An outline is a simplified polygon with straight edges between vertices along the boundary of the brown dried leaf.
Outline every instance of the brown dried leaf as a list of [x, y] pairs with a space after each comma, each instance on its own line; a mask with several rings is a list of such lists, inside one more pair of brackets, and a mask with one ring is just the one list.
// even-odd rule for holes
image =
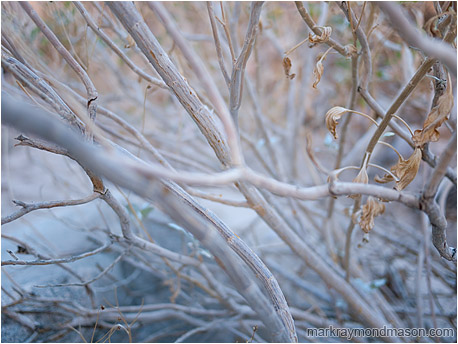
[[414, 152], [408, 160], [401, 162], [394, 166], [391, 170], [399, 179], [396, 183], [396, 190], [400, 191], [402, 190], [413, 181], [418, 171], [422, 157], [422, 153], [419, 148], [415, 148]]
[[335, 139], [337, 139], [336, 128], [338, 121], [342, 116], [345, 113], [352, 110], [350, 110], [339, 106], [335, 106], [329, 110], [328, 111], [325, 116], [326, 125], [328, 129]]
[[[374, 182], [375, 181], [379, 183], [387, 183], [395, 180], [393, 178], [390, 174], [386, 174], [382, 177], [379, 177], [377, 174], [374, 178]], [[398, 162], [399, 164], [399, 161]]]
[[321, 79], [321, 77], [324, 71], [324, 67], [321, 59], [319, 59], [314, 68], [313, 72], [315, 79], [314, 83], [313, 83], [312, 87], [316, 89], [318, 87], [316, 87], [320, 81]]
[[414, 134], [412, 139], [417, 147], [423, 147], [426, 143], [431, 142], [435, 142], [439, 140], [440, 134], [438, 130], [437, 130], [448, 117], [454, 105], [453, 90], [452, 90], [450, 74], [448, 74], [448, 83], [446, 91], [443, 95], [439, 97], [437, 104], [431, 111], [428, 115], [423, 125], [423, 130], [415, 130]]
[[374, 218], [379, 215], [383, 214], [385, 210], [385, 204], [378, 202], [373, 196], [369, 196], [365, 204], [363, 205], [362, 210], [361, 218], [359, 224], [361, 228], [365, 233], [369, 233], [374, 226]]
[[[417, 147], [412, 154], [408, 160], [399, 159], [397, 164], [391, 167], [391, 171], [398, 179], [396, 183], [395, 189], [399, 191], [403, 190], [406, 187], [413, 181], [418, 171], [420, 164], [422, 156], [421, 149]], [[375, 177], [374, 180], [380, 183], [386, 183], [394, 180], [392, 176], [386, 173], [383, 178]]]
[[292, 80], [295, 76], [297, 74], [290, 74], [290, 72], [292, 65], [291, 61], [289, 57], [284, 57], [283, 60], [283, 66], [286, 77]]
[[[369, 178], [367, 173], [367, 169], [365, 164], [360, 170], [360, 171], [356, 177], [354, 178], [352, 182], [357, 183], [359, 183], [368, 184]], [[352, 194], [347, 197], [355, 199], [361, 196], [361, 194]]]
[[320, 43], [328, 41], [332, 32], [332, 28], [330, 27], [319, 27], [320, 30], [321, 28], [321, 32], [320, 36], [314, 35], [316, 34], [309, 33], [309, 42], [313, 44], [318, 43]]

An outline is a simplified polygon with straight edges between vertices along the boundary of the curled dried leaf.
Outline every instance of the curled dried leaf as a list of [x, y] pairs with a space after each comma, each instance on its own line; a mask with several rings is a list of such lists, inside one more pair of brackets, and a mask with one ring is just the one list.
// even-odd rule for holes
[[330, 27], [319, 27], [317, 28], [321, 29], [321, 33], [319, 36], [311, 33], [309, 33], [309, 42], [313, 44], [318, 43], [320, 43], [328, 41], [332, 32], [332, 28]]
[[314, 69], [313, 72], [315, 79], [314, 83], [313, 83], [312, 87], [316, 89], [318, 87], [316, 87], [320, 81], [321, 79], [321, 77], [324, 71], [324, 67], [321, 59], [319, 59], [316, 64]]
[[336, 129], [338, 122], [338, 121], [342, 116], [345, 113], [351, 111], [351, 110], [339, 106], [335, 106], [329, 110], [328, 111], [325, 116], [326, 126], [335, 139], [337, 139]]
[[377, 174], [374, 178], [374, 182], [375, 181], [379, 183], [387, 183], [395, 180], [394, 179], [391, 174], [386, 174], [382, 177], [379, 177]]
[[286, 77], [292, 80], [294, 78], [296, 74], [290, 74], [290, 71], [292, 66], [291, 59], [288, 57], [284, 57], [283, 60], [283, 66]]
[[396, 183], [396, 190], [400, 191], [402, 190], [413, 181], [418, 171], [422, 157], [421, 149], [416, 148], [411, 156], [408, 160], [397, 165], [393, 171], [393, 173], [400, 179]]
[[365, 233], [369, 233], [374, 226], [374, 218], [379, 215], [383, 214], [385, 210], [385, 206], [383, 203], [379, 202], [373, 197], [369, 196], [366, 202], [363, 206], [360, 220], [359, 224], [361, 228]]
[[448, 76], [448, 83], [447, 88], [445, 93], [439, 97], [437, 104], [431, 111], [428, 115], [423, 125], [422, 130], [415, 130], [414, 135], [411, 137], [417, 147], [423, 147], [426, 143], [431, 142], [435, 142], [439, 140], [440, 135], [438, 130], [437, 130], [448, 117], [453, 107], [454, 103], [453, 92], [451, 84], [451, 78], [449, 73]]
[[315, 77], [315, 80], [312, 86], [316, 89], [317, 84], [320, 82], [324, 69], [323, 62], [325, 59], [328, 53], [331, 51], [332, 47], [330, 47], [323, 55], [319, 56], [318, 56], [316, 65], [315, 66], [313, 73]]
[[[407, 161], [406, 160], [399, 158], [397, 164], [391, 167], [391, 171], [398, 179], [396, 183], [395, 189], [399, 191], [403, 190], [406, 187], [413, 181], [418, 171], [420, 164], [422, 156], [421, 149], [417, 147]], [[377, 176], [373, 179], [377, 182], [381, 183], [385, 183], [395, 180], [390, 174], [386, 174], [381, 178]]]

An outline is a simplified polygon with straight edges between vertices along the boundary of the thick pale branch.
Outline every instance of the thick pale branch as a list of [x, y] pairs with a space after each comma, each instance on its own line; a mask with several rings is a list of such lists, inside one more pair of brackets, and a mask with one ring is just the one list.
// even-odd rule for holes
[[[8, 106], [9, 100], [5, 102], [4, 97], [2, 107], [4, 114], [3, 119], [10, 123], [14, 122], [16, 126], [26, 131], [32, 131], [65, 148], [69, 155], [82, 164], [96, 173], [106, 177], [119, 185], [127, 188], [148, 199], [157, 193], [158, 186], [157, 177], [153, 175], [145, 175], [146, 170], [134, 162], [126, 173], [121, 173], [119, 164], [123, 165], [127, 159], [126, 154], [122, 157], [118, 154], [110, 157], [114, 152], [103, 151], [82, 140], [77, 134], [71, 131], [60, 123], [53, 121], [37, 109], [31, 110], [37, 112], [30, 121], [24, 121], [21, 116], [22, 110], [18, 110], [24, 105], [20, 105], [15, 109]], [[237, 240], [234, 234], [227, 230], [225, 234], [229, 243], [232, 248], [238, 248], [242, 250], [236, 250], [249, 264], [252, 269], [256, 269], [260, 275], [268, 277], [264, 281], [270, 296], [278, 305], [278, 312], [283, 323], [284, 330], [279, 330], [277, 326], [273, 327], [279, 334], [281, 338], [288, 338], [293, 341], [295, 337], [294, 327], [284, 298], [275, 279], [261, 261], [248, 249]], [[123, 234], [129, 243], [135, 246], [152, 252], [164, 257], [186, 264], [203, 268], [200, 261], [170, 251], [135, 236], [131, 231], [129, 225], [129, 219], [125, 209], [114, 199], [108, 190], [100, 197], [109, 204], [119, 217]], [[256, 307], [258, 297], [251, 296], [249, 293], [245, 295], [251, 300], [254, 307]], [[212, 241], [202, 236], [204, 245], [211, 245]], [[275, 319], [265, 319], [267, 321], [275, 323]], [[16, 113], [11, 118], [8, 113]], [[246, 291], [240, 290], [244, 296]], [[114, 174], [120, 176], [114, 178]], [[38, 123], [33, 123], [36, 119]], [[201, 209], [197, 206], [196, 210]], [[198, 226], [193, 228], [197, 230]], [[97, 164], [101, 169], [97, 168]]]
[[[169, 179], [170, 173], [167, 179], [162, 181], [166, 188], [179, 197], [203, 218], [213, 224], [220, 234], [225, 239], [228, 244], [243, 260], [255, 273], [267, 290], [276, 309], [281, 310], [280, 316], [283, 318], [285, 323], [291, 323], [291, 316], [289, 313], [287, 303], [275, 278], [259, 257], [236, 235], [214, 214], [210, 210], [203, 207], [197, 202], [181, 187]], [[169, 169], [169, 173], [175, 171], [174, 169], [138, 130], [114, 113], [103, 107], [99, 107], [99, 113], [111, 119], [120, 125], [138, 139], [140, 143], [150, 151], [157, 162]], [[115, 202], [116, 211], [122, 220], [121, 222], [127, 229], [127, 215], [122, 215], [123, 209]], [[250, 206], [245, 202], [231, 205], [244, 206]], [[195, 181], [200, 182], [206, 178], [199, 176]], [[77, 99], [84, 101], [80, 96], [74, 94]], [[148, 244], [142, 241], [143, 246], [148, 247]], [[130, 157], [137, 160], [137, 158], [129, 154]]]
[[[145, 23], [133, 4], [109, 3], [111, 9], [131, 34], [146, 57], [177, 96], [178, 100], [195, 120], [204, 135], [210, 129], [213, 134], [219, 133], [214, 123], [209, 122], [212, 115], [202, 103], [193, 90], [180, 74]], [[243, 159], [235, 124], [230, 115], [227, 107], [217, 87], [199, 56], [195, 52], [181, 34], [175, 22], [161, 3], [150, 1], [149, 5], [161, 19], [163, 23], [184, 55], [191, 65], [194, 72], [198, 77], [224, 126], [227, 137], [227, 144], [230, 149], [232, 164], [239, 165], [243, 162]], [[218, 148], [214, 147], [213, 142], [208, 142], [215, 150], [222, 161], [228, 162], [227, 152], [223, 152], [225, 139], [220, 138], [221, 143]]]

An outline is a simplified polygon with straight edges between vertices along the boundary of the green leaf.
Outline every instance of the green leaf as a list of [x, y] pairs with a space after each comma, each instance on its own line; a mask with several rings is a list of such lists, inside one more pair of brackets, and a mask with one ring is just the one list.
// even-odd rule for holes
[[151, 212], [155, 209], [153, 207], [149, 206], [148, 206], [144, 208], [140, 211], [142, 219], [146, 218], [150, 212]]

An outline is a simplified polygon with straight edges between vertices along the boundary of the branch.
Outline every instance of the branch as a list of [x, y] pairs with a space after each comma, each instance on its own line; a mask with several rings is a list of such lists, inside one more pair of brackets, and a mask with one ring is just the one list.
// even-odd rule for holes
[[79, 11], [89, 26], [94, 32], [97, 35], [124, 61], [134, 72], [148, 82], [159, 87], [164, 89], [168, 89], [167, 85], [162, 81], [146, 73], [137, 66], [127, 56], [105, 33], [96, 23], [87, 11], [83, 5], [80, 1], [74, 1], [73, 3]]
[[233, 66], [230, 84], [230, 102], [229, 107], [233, 118], [236, 124], [238, 123], [238, 111], [241, 105], [242, 92], [243, 88], [243, 78], [247, 62], [251, 53], [258, 30], [260, 16], [262, 7], [264, 2], [262, 1], [253, 1], [251, 4], [251, 8], [249, 22], [243, 46], [241, 51]]
[[42, 288], [53, 287], [57, 287], [78, 286], [86, 286], [94, 282], [104, 276], [126, 255], [129, 250], [130, 249], [126, 249], [115, 259], [101, 272], [96, 276], [90, 280], [84, 282], [78, 283], [55, 284], [53, 285], [37, 285], [34, 287]]
[[[173, 252], [158, 245], [140, 238], [133, 233], [131, 229], [129, 216], [126, 210], [113, 196], [109, 190], [100, 197], [109, 205], [119, 218], [121, 226], [122, 233], [128, 244], [134, 245], [139, 248], [153, 253], [157, 255], [180, 263], [197, 267], [202, 263], [199, 260]], [[144, 198], [150, 192], [143, 193]]]
[[100, 193], [94, 191], [94, 193], [84, 198], [75, 200], [71, 200], [55, 201], [35, 203], [29, 204], [19, 201], [13, 200], [15, 204], [22, 207], [20, 210], [8, 216], [2, 217], [1, 222], [2, 225], [6, 224], [15, 220], [32, 211], [40, 209], [49, 209], [57, 207], [61, 207], [77, 205], [88, 203], [100, 197]]
[[[375, 111], [377, 115], [383, 119], [386, 113], [387, 113], [371, 95], [366, 89], [359, 88], [359, 92], [371, 109]], [[388, 124], [393, 131], [413, 148], [415, 147], [408, 133], [397, 124], [392, 121]], [[432, 167], [434, 168], [436, 165], [436, 158], [429, 150], [425, 149], [422, 152], [422, 159]], [[450, 180], [450, 181], [456, 185], [457, 181], [456, 172], [448, 166], [446, 173], [446, 175]]]
[[377, 4], [387, 17], [400, 36], [410, 45], [422, 50], [425, 54], [431, 58], [440, 60], [442, 62], [449, 68], [451, 74], [457, 75], [457, 67], [456, 63], [457, 59], [457, 52], [451, 47], [436, 39], [431, 38], [420, 32], [404, 13], [403, 7], [395, 3], [387, 2], [377, 2]]
[[88, 97], [86, 106], [87, 106], [89, 118], [91, 118], [94, 122], [96, 115], [98, 93], [87, 73], [73, 57], [58, 39], [28, 2], [20, 2], [20, 4], [24, 10], [35, 23], [37, 26], [49, 41], [56, 49], [59, 53], [80, 78], [86, 88]]
[[450, 261], [457, 262], [457, 248], [449, 247], [446, 240], [446, 236], [447, 222], [436, 201], [421, 199], [422, 209], [428, 216], [432, 226], [432, 241], [435, 247], [441, 256], [442, 257]]
[[430, 178], [426, 183], [426, 187], [423, 193], [423, 197], [427, 199], [433, 198], [437, 191], [439, 185], [442, 179], [446, 173], [449, 164], [453, 157], [455, 156], [457, 147], [457, 135], [456, 131], [455, 131], [441, 155], [437, 164]]
[[[106, 152], [94, 147], [80, 138], [61, 123], [51, 120], [39, 110], [15, 103], [10, 97], [2, 97], [3, 120], [12, 125], [24, 131], [31, 131], [42, 136], [67, 149], [70, 155], [79, 160], [90, 169], [106, 177], [116, 184], [131, 190], [144, 197], [150, 198], [157, 187], [151, 178], [156, 177], [145, 174], [146, 170], [133, 163], [126, 164], [126, 155], [122, 157], [112, 151]], [[246, 185], [239, 183], [239, 187], [249, 202], [256, 205], [256, 211], [261, 214], [288, 244], [308, 265], [313, 267], [327, 283], [337, 289], [350, 304], [353, 308], [361, 310], [363, 319], [375, 327], [383, 327], [387, 323], [378, 313], [374, 313], [352, 287], [348, 284], [337, 274], [296, 234], [290, 230], [256, 191], [250, 191]], [[372, 188], [371, 195], [376, 190], [383, 190], [382, 197], [391, 197], [407, 203], [415, 201], [414, 197], [406, 194], [380, 187], [347, 183], [359, 188], [355, 190], [344, 190], [348, 193], [364, 193], [368, 188]], [[319, 188], [311, 188], [314, 193], [325, 195], [330, 194], [326, 185]], [[289, 192], [295, 192], [297, 187], [278, 182], [277, 185]], [[261, 178], [260, 182], [269, 184], [271, 180]], [[295, 331], [288, 323], [284, 323], [290, 330]], [[256, 174], [249, 178], [257, 179]], [[286, 310], [279, 309], [280, 314]], [[339, 192], [337, 188], [334, 193]]]
[[217, 55], [219, 65], [228, 88], [230, 88], [230, 78], [225, 67], [224, 62], [220, 39], [219, 38], [218, 30], [216, 24], [215, 13], [214, 15], [213, 5], [211, 1], [207, 1], [207, 8], [210, 20], [212, 32], [215, 44]]
[[449, 141], [436, 166], [426, 185], [425, 189], [422, 195], [422, 205], [429, 218], [432, 225], [432, 240], [434, 245], [442, 257], [448, 260], [457, 261], [456, 248], [449, 247], [446, 240], [446, 235], [447, 223], [444, 215], [440, 210], [440, 208], [434, 199], [435, 194], [442, 179], [451, 160], [456, 155], [457, 136], [456, 131]]
[[435, 61], [434, 59], [428, 58], [422, 64], [406, 85], [404, 87], [398, 97], [394, 101], [390, 107], [387, 111], [371, 139], [366, 149], [366, 153], [370, 156], [381, 136], [389, 124], [396, 112], [400, 107], [407, 99], [433, 65]]
[[19, 80], [24, 83], [39, 96], [44, 99], [55, 109], [58, 114], [73, 126], [77, 127], [80, 131], [84, 132], [84, 126], [81, 121], [49, 84], [45, 80], [41, 78], [28, 67], [16, 59], [6, 55], [2, 49], [2, 66], [11, 73]]
[[2, 261], [1, 264], [2, 266], [11, 265], [44, 265], [64, 263], [68, 263], [76, 261], [96, 254], [103, 251], [112, 245], [112, 242], [108, 242], [102, 246], [92, 251], [86, 252], [82, 254], [65, 258], [49, 259], [44, 260], [42, 259], [30, 261], [15, 260], [13, 261]]
[[[415, 197], [410, 195], [380, 186], [354, 183], [335, 183], [339, 188], [328, 190], [328, 184], [310, 187], [303, 187], [279, 181], [262, 175], [248, 168], [231, 169], [217, 174], [211, 174], [175, 172], [158, 165], [147, 164], [138, 159], [127, 159], [127, 155], [118, 151], [104, 149], [82, 142], [80, 137], [61, 123], [53, 121], [38, 109], [24, 105], [20, 105], [7, 97], [2, 97], [2, 109], [4, 113], [3, 120], [19, 129], [37, 134], [65, 148], [68, 155], [95, 173], [102, 175], [119, 185], [132, 190], [141, 195], [148, 194], [148, 188], [153, 188], [156, 181], [160, 178], [183, 181], [191, 185], [210, 185], [227, 184], [239, 181], [246, 181], [260, 188], [264, 188], [277, 195], [307, 200], [312, 200], [336, 194], [364, 194], [401, 202], [411, 207], [419, 208]], [[331, 176], [331, 180], [335, 180], [335, 177]]]
[[[176, 95], [179, 101], [192, 117], [196, 119], [196, 123], [204, 134], [209, 131], [215, 133], [219, 133], [211, 117], [211, 113], [202, 103], [193, 90], [183, 78], [160, 45], [138, 12], [133, 4], [108, 2], [110, 8], [136, 41], [139, 47], [163, 79]], [[223, 124], [227, 137], [227, 144], [230, 149], [232, 164], [239, 165], [243, 162], [243, 158], [234, 122], [231, 117], [226, 105], [217, 87], [199, 56], [195, 52], [181, 34], [174, 21], [161, 3], [157, 2], [149, 2], [148, 4], [160, 18], [162, 22], [190, 64], [202, 84]], [[221, 137], [217, 139], [221, 142], [216, 151], [218, 157], [227, 164], [228, 161], [226, 149], [222, 147], [226, 140]], [[209, 140], [209, 144], [213, 147], [214, 143]]]
[[250, 208], [249, 204], [245, 201], [238, 201], [225, 199], [219, 196], [214, 195], [203, 192], [200, 191], [196, 189], [186, 188], [186, 191], [191, 195], [200, 198], [223, 204], [235, 207], [241, 207]]
[[[322, 34], [321, 29], [317, 27], [313, 19], [304, 7], [302, 1], [295, 1], [296, 6], [302, 18], [307, 25], [317, 36], [321, 36]], [[327, 41], [324, 42], [324, 43], [333, 48], [342, 55], [346, 57], [348, 53], [344, 47], [336, 41], [330, 37]]]
[[[208, 209], [204, 208], [198, 203], [182, 188], [168, 179], [162, 181], [166, 188], [179, 197], [187, 204], [191, 207], [207, 221], [213, 224], [220, 234], [228, 244], [256, 274], [267, 290], [272, 302], [279, 311], [285, 323], [291, 323], [291, 316], [288, 310], [288, 306], [276, 279], [265, 265], [246, 243], [236, 235], [214, 214]], [[175, 171], [172, 167], [141, 133], [128, 123], [112, 112], [100, 106], [99, 111], [100, 115], [105, 115], [116, 122], [133, 135], [152, 153], [154, 158], [162, 165], [171, 171]], [[123, 214], [124, 210], [113, 197], [115, 211], [120, 218], [126, 232], [128, 218], [127, 214]], [[137, 243], [150, 248], [149, 242], [142, 242]], [[75, 95], [81, 102], [81, 98], [76, 94]], [[202, 178], [198, 176], [197, 183]], [[129, 154], [131, 158], [137, 158]], [[241, 203], [232, 205], [243, 205]]]
[[[367, 39], [366, 35], [359, 24], [355, 29], [353, 29], [359, 42], [360, 42], [363, 54], [364, 66], [366, 71], [361, 79], [361, 88], [368, 88], [372, 75], [372, 61], [370, 49]], [[353, 23], [356, 23], [356, 18], [354, 14], [350, 9], [345, 2], [340, 2], [339, 6], [345, 14], [348, 20]]]

